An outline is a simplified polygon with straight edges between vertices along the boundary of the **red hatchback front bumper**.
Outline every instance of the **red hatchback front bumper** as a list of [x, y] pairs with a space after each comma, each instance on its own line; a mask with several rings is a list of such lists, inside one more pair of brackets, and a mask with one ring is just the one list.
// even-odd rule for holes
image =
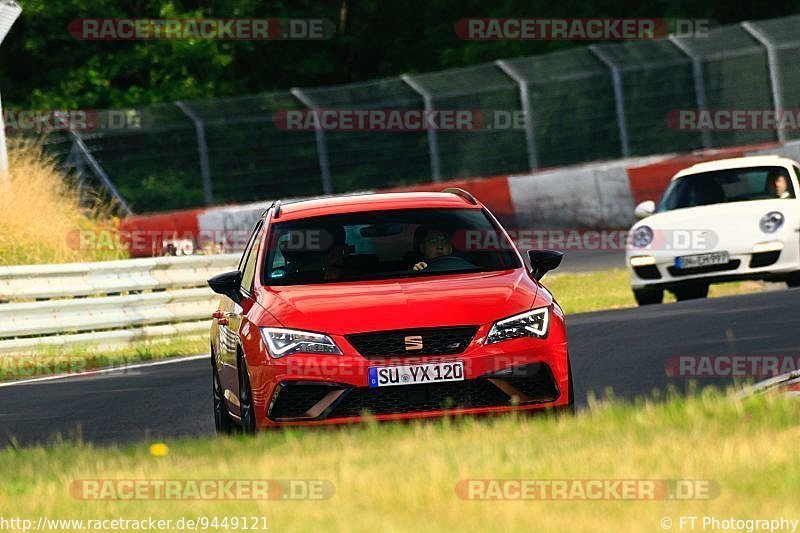
[[[257, 350], [246, 350], [258, 426], [269, 426], [343, 423], [361, 421], [367, 414], [371, 419], [384, 420], [436, 417], [450, 414], [475, 414], [566, 407], [569, 403], [569, 364], [563, 316], [554, 315], [547, 338], [522, 338], [486, 345], [482, 344], [491, 325], [481, 326], [467, 348], [461, 353], [453, 355], [406, 357], [365, 357], [343, 336], [331, 336], [345, 354], [340, 356], [324, 355], [294, 355], [279, 359], [270, 359], [262, 342]], [[464, 380], [421, 384], [369, 387], [369, 368], [433, 363], [458, 360], [463, 363]]]

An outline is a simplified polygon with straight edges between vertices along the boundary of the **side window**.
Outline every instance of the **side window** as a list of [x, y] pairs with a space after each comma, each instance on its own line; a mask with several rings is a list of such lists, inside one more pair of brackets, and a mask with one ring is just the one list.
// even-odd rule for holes
[[259, 222], [259, 225], [254, 232], [253, 236], [243, 257], [243, 266], [241, 288], [249, 293], [252, 292], [255, 270], [258, 254], [258, 246], [263, 229], [263, 223]]

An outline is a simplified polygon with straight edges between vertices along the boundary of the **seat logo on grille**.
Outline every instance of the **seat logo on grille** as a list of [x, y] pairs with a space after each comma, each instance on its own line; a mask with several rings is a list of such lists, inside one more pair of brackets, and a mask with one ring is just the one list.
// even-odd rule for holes
[[404, 340], [405, 344], [405, 350], [410, 351], [423, 350], [423, 340], [421, 335], [411, 335], [409, 336], [405, 336]]

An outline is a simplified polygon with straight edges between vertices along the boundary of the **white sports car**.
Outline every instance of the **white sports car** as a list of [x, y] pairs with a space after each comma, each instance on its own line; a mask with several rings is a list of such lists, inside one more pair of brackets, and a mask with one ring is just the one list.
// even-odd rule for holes
[[626, 251], [626, 263], [630, 270], [633, 293], [639, 305], [662, 303], [664, 290], [672, 291], [678, 300], [706, 297], [711, 283], [748, 279], [784, 281], [791, 287], [800, 285], [800, 203], [795, 192], [799, 191], [800, 165], [791, 159], [775, 156], [752, 156], [700, 163], [678, 172], [672, 179], [658, 205], [651, 201], [642, 202], [635, 209], [636, 216], [641, 220], [632, 227]]

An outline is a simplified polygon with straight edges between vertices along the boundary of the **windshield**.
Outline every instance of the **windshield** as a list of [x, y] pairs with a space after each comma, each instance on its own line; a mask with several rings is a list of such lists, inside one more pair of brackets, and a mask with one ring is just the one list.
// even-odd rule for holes
[[[404, 277], [420, 277], [446, 273], [492, 271], [520, 268], [521, 264], [511, 244], [481, 209], [406, 209], [405, 210], [366, 212], [318, 217], [273, 224], [270, 231], [263, 278], [263, 285], [290, 285]], [[491, 246], [465, 246], [471, 235], [479, 235], [484, 243], [488, 234], [495, 237]]]
[[656, 212], [661, 212], [684, 208], [714, 204], [770, 199], [784, 199], [795, 198], [792, 182], [788, 169], [784, 167], [766, 166], [720, 170], [689, 175], [673, 180], [665, 192]]

